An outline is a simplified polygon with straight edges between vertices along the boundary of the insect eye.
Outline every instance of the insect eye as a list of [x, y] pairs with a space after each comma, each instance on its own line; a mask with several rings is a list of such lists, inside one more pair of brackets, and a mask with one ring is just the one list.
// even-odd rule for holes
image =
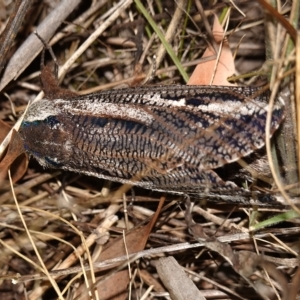
[[60, 123], [55, 116], [50, 116], [46, 118], [43, 122], [43, 123], [48, 125], [51, 129], [53, 129], [57, 128], [57, 127]]

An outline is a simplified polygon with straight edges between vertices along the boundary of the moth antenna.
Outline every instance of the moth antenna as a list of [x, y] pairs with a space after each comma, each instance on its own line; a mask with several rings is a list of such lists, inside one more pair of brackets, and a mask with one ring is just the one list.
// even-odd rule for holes
[[44, 47], [42, 51], [41, 58], [41, 60], [40, 67], [42, 71], [45, 66], [45, 50], [46, 48], [49, 52], [54, 63], [54, 72], [56, 79], [58, 76], [58, 72], [59, 66], [58, 61], [53, 51], [52, 47], [48, 44], [46, 42], [39, 34], [37, 31], [34, 31], [34, 33], [37, 37], [42, 43]]

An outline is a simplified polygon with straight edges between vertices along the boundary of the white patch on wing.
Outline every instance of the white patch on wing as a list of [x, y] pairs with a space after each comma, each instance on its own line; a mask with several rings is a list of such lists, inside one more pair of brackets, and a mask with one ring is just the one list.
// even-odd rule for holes
[[186, 99], [184, 98], [182, 98], [177, 101], [171, 101], [174, 103], [171, 103], [175, 106], [185, 106], [186, 104]]
[[139, 121], [148, 125], [150, 125], [154, 120], [153, 116], [143, 109], [144, 108], [135, 105], [108, 103], [99, 102], [97, 103], [94, 101], [83, 101], [85, 100], [76, 101], [74, 100], [70, 101], [60, 100], [55, 100], [55, 102], [60, 105], [63, 104], [64, 109], [69, 113], [78, 114], [83, 114], [106, 117], [119, 118]]
[[232, 101], [221, 102], [223, 103], [213, 102], [206, 105], [198, 105], [197, 108], [202, 111], [204, 112], [208, 112], [217, 113], [221, 115], [223, 114], [234, 115], [238, 114], [241, 115], [250, 115], [254, 113], [255, 111], [259, 112], [260, 111], [264, 112], [265, 107], [261, 107], [261, 104], [253, 102], [253, 101], [246, 104], [246, 105], [240, 102]]
[[169, 100], [165, 98], [162, 98], [160, 94], [158, 93], [156, 93], [152, 95], [145, 95], [145, 96], [149, 101], [153, 101], [155, 105], [155, 102], [159, 104], [161, 103], [166, 106], [185, 106], [186, 104], [186, 100], [185, 98], [181, 98], [177, 100]]

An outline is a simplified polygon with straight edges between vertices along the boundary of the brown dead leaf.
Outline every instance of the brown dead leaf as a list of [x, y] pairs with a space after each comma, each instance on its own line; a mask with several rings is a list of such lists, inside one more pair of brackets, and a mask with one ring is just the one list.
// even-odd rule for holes
[[[0, 181], [7, 179], [8, 170], [11, 169], [12, 179], [13, 183], [17, 182], [25, 173], [27, 169], [28, 165], [28, 156], [24, 153], [23, 144], [17, 133], [15, 130], [12, 136], [11, 141], [6, 154], [0, 164]], [[0, 120], [0, 141], [3, 141], [5, 137], [11, 129], [6, 123]]]
[[[138, 252], [144, 250], [146, 244], [150, 233], [157, 219], [166, 198], [162, 197], [156, 211], [151, 220], [147, 225], [131, 230], [125, 235], [125, 246], [123, 236], [121, 236], [111, 241], [105, 248], [96, 262], [114, 258]], [[127, 288], [130, 281], [128, 270], [122, 270], [110, 276], [105, 280], [101, 282], [101, 277], [103, 276], [103, 272], [95, 278], [98, 282], [97, 287], [98, 294], [100, 299], [119, 300], [127, 299], [128, 295], [128, 290]], [[75, 296], [81, 295], [80, 299], [88, 299], [88, 291], [83, 283], [78, 289]]]
[[[235, 69], [234, 60], [228, 43], [226, 39], [223, 39], [224, 31], [216, 15], [215, 18], [213, 28], [214, 37], [218, 45], [220, 45], [221, 47], [219, 59], [217, 60], [218, 55], [212, 49], [208, 47], [204, 53], [203, 58], [212, 58], [211, 60], [198, 64], [190, 78], [187, 84], [190, 85], [219, 85], [230, 86], [235, 85], [228, 82], [227, 79], [230, 76], [235, 73]], [[223, 41], [222, 45], [221, 44], [222, 40]]]

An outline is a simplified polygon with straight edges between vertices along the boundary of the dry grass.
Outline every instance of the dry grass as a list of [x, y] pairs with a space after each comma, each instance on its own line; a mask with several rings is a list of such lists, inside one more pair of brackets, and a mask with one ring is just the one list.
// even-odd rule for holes
[[[196, 203], [193, 213], [195, 224], [189, 218], [185, 218], [186, 200], [172, 195], [163, 195], [138, 188], [118, 190], [120, 185], [89, 177], [43, 168], [31, 159], [28, 168], [25, 160], [15, 163], [19, 170], [12, 172], [12, 179], [17, 181], [12, 189], [8, 176], [2, 175], [0, 195], [1, 252], [0, 299], [169, 299], [170, 292], [173, 299], [192, 299], [192, 295], [180, 297], [180, 292], [167, 290], [166, 282], [181, 275], [162, 258], [172, 255], [193, 282], [179, 281], [178, 288], [189, 291], [194, 283], [198, 292], [208, 299], [296, 299], [299, 283], [298, 259], [299, 247], [299, 231], [297, 215], [282, 216], [272, 222], [284, 221], [253, 233], [248, 228], [284, 210], [276, 208], [251, 208], [218, 203]], [[177, 6], [173, 1], [157, 1], [147, 8], [165, 38], [169, 33], [169, 44], [178, 61], [171, 59], [172, 53], [164, 54], [162, 42], [134, 3], [122, 8], [112, 1], [96, 1], [97, 8], [90, 8], [90, 2], [83, 1], [61, 25], [56, 13], [53, 22], [59, 26], [50, 44], [61, 65], [67, 62], [59, 73], [64, 88], [83, 94], [119, 87], [140, 85], [156, 72], [151, 84], [185, 84], [184, 77], [191, 74], [211, 40], [196, 6], [190, 5], [173, 24], [174, 28], [168, 28]], [[269, 81], [274, 94], [288, 86], [292, 87], [296, 52], [286, 31], [270, 15], [266, 18], [260, 3], [237, 1], [236, 5], [246, 14], [245, 18], [232, 6], [227, 37], [235, 55], [237, 74], [246, 74], [259, 70], [249, 78], [240, 80], [242, 84], [261, 84]], [[41, 42], [27, 45], [29, 51], [20, 47], [30, 34], [59, 5], [58, 1], [35, 1], [30, 7], [7, 55], [8, 61], [18, 49], [23, 49], [16, 63], [8, 63], [2, 78], [7, 81], [5, 90], [10, 100], [1, 94], [1, 120], [12, 127], [31, 99], [35, 98], [40, 90], [39, 76]], [[297, 197], [298, 170], [297, 166], [295, 101], [289, 92], [286, 102], [286, 121], [277, 135], [273, 148], [268, 146], [269, 161], [277, 178], [277, 187], [266, 169], [268, 183], [254, 182], [251, 188], [255, 189], [255, 185], [277, 191], [288, 185], [287, 199]], [[204, 6], [206, 22], [210, 23], [213, 12], [220, 17], [229, 8], [223, 3]], [[12, 11], [12, 4], [5, 6], [1, 3], [1, 30]], [[299, 10], [294, 0], [292, 8], [288, 2], [281, 10], [288, 19]], [[166, 267], [167, 278], [155, 268], [158, 262]], [[158, 203], [164, 206], [153, 219]], [[78, 49], [82, 49], [80, 57], [74, 56]], [[230, 166], [225, 166], [225, 171], [234, 172]], [[112, 198], [112, 193], [117, 190], [119, 196]], [[47, 52], [46, 62], [53, 61]], [[2, 137], [7, 133], [2, 124]], [[111, 17], [111, 24], [102, 23]], [[49, 24], [44, 31], [54, 29]], [[14, 82], [12, 78], [19, 73], [19, 77]], [[117, 291], [119, 298], [112, 296]], [[201, 297], [195, 292], [195, 299]], [[264, 56], [267, 48], [268, 59]], [[220, 236], [222, 243], [216, 241]]]

